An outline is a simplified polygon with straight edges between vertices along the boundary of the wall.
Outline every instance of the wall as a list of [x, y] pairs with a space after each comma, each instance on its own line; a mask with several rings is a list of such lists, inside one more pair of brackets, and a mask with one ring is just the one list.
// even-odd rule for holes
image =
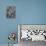
[[[0, 44], [3, 43], [8, 43], [8, 41], [7, 37], [9, 33], [9, 32], [13, 31], [11, 32], [17, 32], [17, 24], [46, 24], [46, 0], [0, 0]], [[9, 5], [16, 5], [16, 19], [7, 19], [6, 16], [6, 7]], [[16, 42], [17, 42], [17, 41], [16, 40]]]
[[[16, 28], [18, 27], [16, 26], [17, 25], [17, 19], [16, 18], [18, 18], [16, 17], [15, 19], [8, 19], [6, 18], [6, 8], [7, 8], [7, 6], [9, 6], [9, 5], [15, 5], [16, 6], [16, 4], [15, 3], [16, 3], [16, 1], [15, 2], [13, 0], [11, 1], [11, 0], [0, 0], [0, 44], [5, 44], [6, 43], [7, 44], [8, 43], [8, 35], [10, 32], [16, 32], [17, 35], [17, 29]], [[16, 39], [16, 42], [17, 42], [17, 39]], [[17, 16], [17, 15], [16, 15]]]
[[18, 21], [19, 25], [20, 23], [23, 24], [46, 24], [46, 0], [21, 0], [16, 2], [16, 5], [17, 9], [16, 7], [17, 13], [17, 18], [18, 16], [20, 21]]

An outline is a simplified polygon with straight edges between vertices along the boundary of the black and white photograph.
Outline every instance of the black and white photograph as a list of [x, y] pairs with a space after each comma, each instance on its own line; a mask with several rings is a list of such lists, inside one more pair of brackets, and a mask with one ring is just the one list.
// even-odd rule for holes
[[18, 26], [18, 30], [19, 36], [18, 34], [20, 45], [21, 46], [32, 46], [30, 45], [34, 46], [35, 45], [33, 44], [38, 45], [40, 46], [40, 42], [42, 46], [44, 42], [45, 45], [46, 41], [46, 25], [37, 25], [25, 24], [21, 24], [19, 25]]
[[7, 6], [6, 13], [6, 17], [9, 18], [16, 18], [16, 6]]

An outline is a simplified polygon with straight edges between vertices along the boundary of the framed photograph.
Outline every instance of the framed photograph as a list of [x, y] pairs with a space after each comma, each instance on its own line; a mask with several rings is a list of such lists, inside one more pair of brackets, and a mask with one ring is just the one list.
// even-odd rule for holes
[[16, 18], [16, 6], [7, 6], [6, 13], [6, 17], [9, 18]]
[[20, 40], [19, 41], [23, 40], [27, 40], [36, 41], [46, 41], [46, 25], [37, 25], [25, 24], [22, 24], [18, 25], [18, 31], [19, 35], [18, 36]]

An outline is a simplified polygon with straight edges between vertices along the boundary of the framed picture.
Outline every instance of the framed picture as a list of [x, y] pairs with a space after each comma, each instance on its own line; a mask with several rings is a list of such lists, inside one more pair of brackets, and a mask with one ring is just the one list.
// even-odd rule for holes
[[21, 24], [19, 25], [18, 26], [18, 33], [19, 35], [18, 36], [20, 40], [19, 39], [19, 43], [21, 40], [25, 40], [38, 41], [46, 41], [46, 25], [42, 25], [34, 24], [36, 25], [31, 24], [33, 25], [29, 24]]
[[6, 13], [6, 17], [9, 18], [16, 18], [16, 6], [7, 6]]

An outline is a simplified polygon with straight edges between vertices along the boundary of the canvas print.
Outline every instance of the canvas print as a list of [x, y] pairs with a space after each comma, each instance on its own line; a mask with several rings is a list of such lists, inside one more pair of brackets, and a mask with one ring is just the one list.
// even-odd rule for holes
[[16, 16], [16, 6], [7, 6], [6, 13], [6, 17], [9, 18], [15, 18]]

